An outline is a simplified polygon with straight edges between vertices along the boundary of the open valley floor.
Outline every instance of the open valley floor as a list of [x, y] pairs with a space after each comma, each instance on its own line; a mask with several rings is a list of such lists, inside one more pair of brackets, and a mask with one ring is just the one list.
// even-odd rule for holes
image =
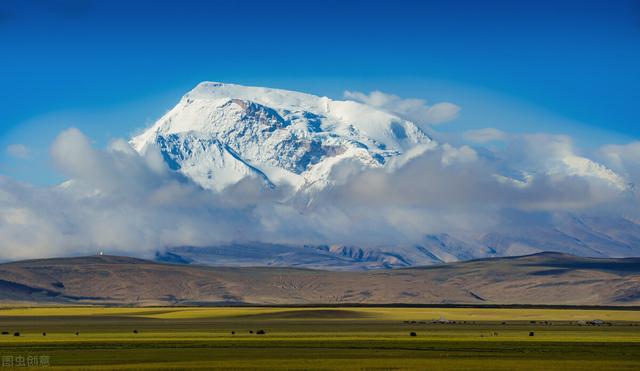
[[632, 309], [599, 310], [593, 309], [486, 308], [296, 307], [160, 307], [150, 308], [58, 307], [0, 308], [0, 354], [4, 367], [64, 369], [312, 369], [320, 370], [343, 369], [391, 370], [414, 369], [469, 370], [482, 369], [505, 370], [520, 369], [600, 369], [630, 370], [640, 368], [640, 311]]

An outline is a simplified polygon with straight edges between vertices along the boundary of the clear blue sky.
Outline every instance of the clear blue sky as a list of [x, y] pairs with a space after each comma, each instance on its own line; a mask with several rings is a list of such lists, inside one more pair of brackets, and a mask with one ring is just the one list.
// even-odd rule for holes
[[[126, 136], [150, 123], [174, 104], [181, 95], [203, 79], [278, 87], [337, 97], [346, 89], [367, 91], [377, 89], [407, 97], [419, 97], [434, 101], [450, 101], [461, 105], [467, 126], [504, 126], [510, 116], [491, 106], [494, 101], [506, 106], [536, 107], [538, 117], [563, 118], [544, 123], [514, 115], [514, 123], [532, 131], [552, 128], [560, 122], [574, 122], [596, 132], [603, 130], [632, 139], [640, 138], [638, 102], [640, 98], [640, 1], [402, 1], [383, 2], [369, 1], [174, 1], [4, 0], [0, 2], [0, 144], [2, 148], [0, 173], [41, 183], [54, 177], [44, 171], [34, 178], [32, 169], [11, 163], [3, 148], [12, 143], [24, 143], [33, 149], [33, 167], [41, 166], [46, 156], [46, 147], [57, 131], [67, 126], [78, 126], [101, 144], [113, 137]], [[504, 122], [492, 125], [493, 118]]]

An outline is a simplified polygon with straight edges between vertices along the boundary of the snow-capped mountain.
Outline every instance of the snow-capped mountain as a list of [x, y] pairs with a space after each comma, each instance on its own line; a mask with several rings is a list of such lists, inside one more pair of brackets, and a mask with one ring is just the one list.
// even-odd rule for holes
[[[148, 129], [129, 141], [139, 154], [159, 150], [169, 167], [183, 174], [204, 188], [219, 191], [248, 177], [261, 180], [265, 187], [287, 189], [294, 195], [312, 195], [328, 186], [340, 184], [362, 169], [401, 167], [412, 158], [430, 150], [443, 150], [442, 163], [477, 156], [476, 152], [468, 147], [458, 150], [447, 144], [438, 144], [416, 125], [395, 115], [361, 103], [335, 100], [292, 91], [209, 82], [203, 82], [183, 97], [178, 104]], [[527, 226], [518, 230], [510, 229], [460, 236], [449, 235], [445, 232], [425, 235], [421, 241], [401, 246], [284, 245], [261, 241], [251, 245], [231, 244], [204, 248], [178, 247], [158, 256], [210, 264], [237, 265], [284, 265], [320, 268], [357, 269], [420, 265], [487, 257], [524, 254], [550, 250], [593, 256], [631, 256], [637, 253], [636, 241], [640, 241], [640, 226], [626, 219], [617, 221], [615, 227], [592, 218], [567, 215], [546, 226]], [[628, 188], [624, 178], [606, 167], [589, 159], [567, 152], [544, 163], [534, 163], [532, 170], [505, 168], [494, 175], [499, 181], [527, 188], [538, 172], [549, 176], [595, 178], [616, 192], [624, 192]]]
[[333, 173], [336, 164], [350, 162], [357, 167], [381, 167], [391, 159], [418, 145], [431, 146], [432, 140], [413, 123], [363, 104], [351, 101], [338, 101], [297, 92], [210, 82], [203, 82], [183, 97], [177, 105], [145, 132], [131, 140], [131, 145], [142, 154], [152, 146], [157, 146], [172, 169], [180, 171], [205, 188], [219, 190], [246, 177], [258, 177], [270, 186], [290, 186], [297, 190], [320, 188], [339, 180], [339, 176]]
[[[383, 167], [392, 160], [405, 161], [413, 155], [435, 148], [439, 145], [416, 125], [395, 115], [355, 101], [341, 101], [293, 91], [204, 81], [183, 97], [177, 105], [141, 134], [131, 139], [130, 143], [141, 155], [153, 147], [159, 149], [169, 167], [184, 174], [204, 188], [220, 190], [247, 177], [261, 178], [267, 186], [289, 186], [298, 191], [317, 190], [345, 179], [350, 173], [336, 173], [336, 165], [350, 163], [355, 169]], [[628, 187], [623, 177], [590, 159], [567, 153], [539, 166], [538, 170], [548, 174], [598, 178], [621, 191]], [[494, 174], [506, 181], [526, 184], [527, 176], [524, 181], [512, 176], [513, 169], [505, 169], [505, 174]]]

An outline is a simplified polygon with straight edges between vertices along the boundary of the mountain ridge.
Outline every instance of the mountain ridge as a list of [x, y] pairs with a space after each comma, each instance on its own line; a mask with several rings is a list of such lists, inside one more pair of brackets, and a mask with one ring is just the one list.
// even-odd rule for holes
[[631, 306], [640, 304], [640, 258], [612, 259], [584, 258], [555, 253], [542, 253], [527, 256], [486, 259], [422, 267], [354, 272], [340, 272], [299, 268], [263, 267], [218, 267], [160, 263], [134, 258], [114, 256], [96, 256], [31, 260], [0, 264], [0, 298], [6, 303], [156, 306], [161, 305], [315, 305], [395, 304], [420, 305], [604, 305]]

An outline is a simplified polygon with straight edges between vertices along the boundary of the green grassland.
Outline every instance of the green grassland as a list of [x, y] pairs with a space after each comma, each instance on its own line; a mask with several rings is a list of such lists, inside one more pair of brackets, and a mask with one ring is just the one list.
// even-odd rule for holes
[[[491, 369], [496, 370], [527, 369], [607, 369], [640, 370], [640, 312], [632, 310], [443, 308], [126, 308], [65, 307], [61, 308], [0, 308], [0, 331], [10, 332], [0, 337], [0, 356], [24, 357], [47, 356], [52, 369], [257, 369], [355, 369], [378, 370], [424, 369], [463, 370]], [[606, 323], [600, 326], [586, 325], [579, 321], [602, 320]], [[264, 330], [267, 334], [257, 335], [256, 330]]]

